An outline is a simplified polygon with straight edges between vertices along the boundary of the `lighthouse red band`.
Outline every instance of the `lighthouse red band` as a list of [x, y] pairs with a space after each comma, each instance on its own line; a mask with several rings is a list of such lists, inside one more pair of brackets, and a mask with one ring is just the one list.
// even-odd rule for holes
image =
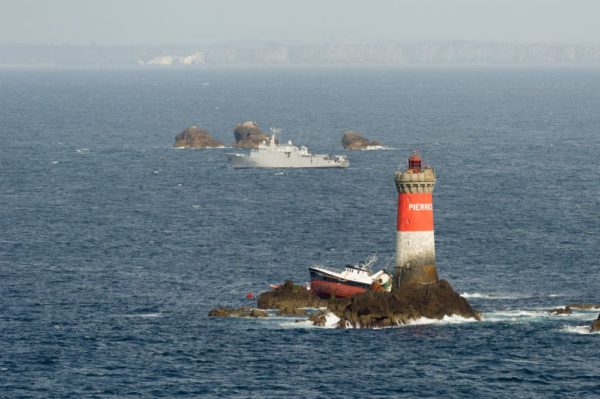
[[399, 193], [398, 198], [398, 208], [397, 231], [434, 231], [432, 193]]

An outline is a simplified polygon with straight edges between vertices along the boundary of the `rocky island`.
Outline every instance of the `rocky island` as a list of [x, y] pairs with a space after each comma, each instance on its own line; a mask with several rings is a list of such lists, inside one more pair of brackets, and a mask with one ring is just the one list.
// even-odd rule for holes
[[[432, 194], [436, 183], [436, 175], [433, 169], [422, 164], [422, 158], [415, 152], [408, 158], [408, 169], [395, 173], [395, 180], [398, 196], [395, 271], [390, 291], [384, 289], [387, 283], [379, 278], [383, 275], [379, 273], [372, 274], [366, 266], [350, 265], [346, 267], [346, 274], [333, 272], [325, 268], [309, 267], [311, 278], [310, 288], [294, 284], [290, 279], [284, 284], [260, 295], [256, 303], [259, 309], [277, 309], [280, 315], [305, 315], [307, 308], [320, 308], [319, 312], [311, 312], [310, 319], [316, 325], [324, 325], [330, 313], [338, 317], [337, 328], [377, 328], [403, 325], [422, 318], [433, 319], [442, 319], [449, 315], [480, 320], [480, 314], [444, 280], [438, 278], [435, 255]], [[233, 315], [253, 317], [248, 310], [219, 308], [208, 315]]]
[[224, 144], [212, 137], [210, 133], [206, 130], [193, 125], [194, 126], [189, 127], [180, 133], [175, 137], [175, 142], [174, 147], [179, 148], [223, 148]]
[[258, 124], [254, 121], [247, 121], [242, 123], [239, 123], [235, 126], [234, 131], [235, 143], [232, 145], [237, 148], [252, 148], [256, 149], [260, 143], [264, 141], [268, 142], [271, 137], [260, 129]]
[[363, 150], [382, 147], [381, 143], [377, 141], [372, 141], [362, 136], [362, 134], [358, 132], [354, 131], [348, 131], [343, 134], [341, 141], [344, 148], [350, 150]]
[[[309, 316], [314, 325], [320, 326], [324, 325], [324, 319], [328, 312], [338, 317], [337, 328], [379, 328], [404, 325], [421, 318], [442, 319], [447, 316], [458, 316], [480, 320], [480, 313], [472, 308], [468, 302], [456, 292], [446, 280], [440, 280], [432, 284], [410, 284], [390, 293], [371, 290], [349, 298], [336, 298], [322, 299], [305, 287], [288, 280], [285, 284], [259, 295], [257, 302], [258, 309], [242, 308], [217, 308], [210, 311], [209, 316], [261, 317], [265, 309], [277, 309], [277, 314], [284, 316]], [[318, 308], [319, 311], [307, 311], [307, 308]]]

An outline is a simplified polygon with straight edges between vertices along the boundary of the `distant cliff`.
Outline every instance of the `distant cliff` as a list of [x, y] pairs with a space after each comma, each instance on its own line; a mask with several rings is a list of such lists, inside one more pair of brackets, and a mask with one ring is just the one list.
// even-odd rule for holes
[[232, 65], [424, 65], [585, 65], [600, 64], [600, 43], [555, 44], [551, 43], [515, 43], [452, 41], [438, 41], [405, 43], [387, 42], [330, 42], [299, 44], [292, 44], [269, 42], [233, 42], [201, 46], [164, 46], [160, 47], [144, 46], [120, 47], [88, 46], [0, 46], [0, 65], [80, 65], [84, 66], [153, 65], [167, 66], [180, 65], [191, 67], [209, 65], [221, 66]]
[[264, 64], [287, 65], [431, 65], [494, 64], [503, 65], [544, 64], [589, 64], [600, 63], [600, 43], [588, 44], [527, 44], [493, 43], [459, 41], [429, 42], [408, 44], [392, 43], [331, 43], [296, 45], [257, 45], [253, 47], [217, 46], [205, 50], [205, 59], [207, 64]]

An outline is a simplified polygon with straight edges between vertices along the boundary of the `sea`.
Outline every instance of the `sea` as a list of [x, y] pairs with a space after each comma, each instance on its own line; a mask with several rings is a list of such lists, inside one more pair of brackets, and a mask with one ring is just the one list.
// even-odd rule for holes
[[[477, 67], [335, 68], [69, 68], [0, 69], [0, 398], [342, 398], [600, 398], [600, 334], [588, 333], [600, 310], [576, 310], [570, 315], [553, 316], [547, 311], [571, 303], [600, 303], [600, 69], [581, 67]], [[378, 255], [377, 268], [393, 269], [397, 195], [393, 175], [416, 149], [439, 177], [434, 193], [437, 271], [483, 315], [482, 322], [452, 317], [441, 320], [418, 320], [411, 325], [382, 329], [341, 329], [312, 326], [301, 318], [271, 316], [259, 319], [207, 317], [211, 308], [256, 305], [246, 294], [257, 295], [289, 279], [300, 284], [308, 282], [308, 267], [315, 264], [338, 268]], [[349, 169], [234, 170], [227, 164], [235, 123], [255, 120], [263, 130], [281, 129], [281, 140], [308, 145], [313, 153], [348, 154]], [[203, 150], [173, 149], [175, 135], [193, 124], [204, 128], [230, 148]], [[348, 152], [341, 147], [341, 135], [350, 129], [383, 143], [388, 150]]]

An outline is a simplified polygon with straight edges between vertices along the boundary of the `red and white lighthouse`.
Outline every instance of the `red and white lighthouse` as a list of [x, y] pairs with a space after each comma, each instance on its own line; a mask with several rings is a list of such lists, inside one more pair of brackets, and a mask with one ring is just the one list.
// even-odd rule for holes
[[438, 280], [435, 258], [434, 221], [432, 195], [436, 180], [435, 171], [431, 168], [422, 166], [422, 159], [418, 153], [414, 152], [408, 159], [408, 169], [396, 172], [395, 180], [398, 193], [398, 206], [397, 229], [394, 289], [401, 289], [403, 285], [413, 283], [428, 284]]

